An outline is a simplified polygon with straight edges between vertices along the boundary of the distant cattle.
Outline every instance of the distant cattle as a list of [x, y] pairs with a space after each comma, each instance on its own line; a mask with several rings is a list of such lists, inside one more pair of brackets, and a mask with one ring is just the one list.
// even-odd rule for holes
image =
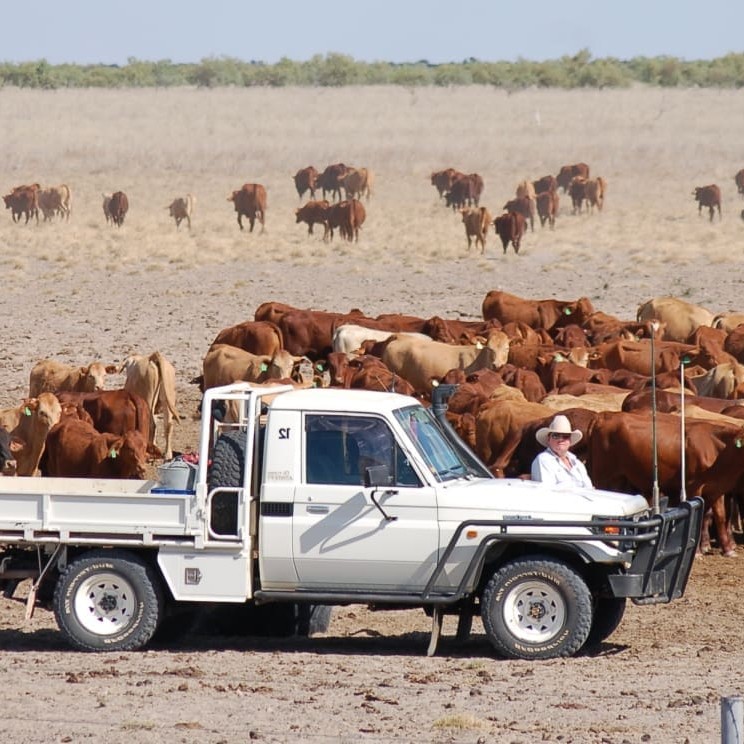
[[552, 175], [546, 175], [539, 179], [533, 181], [534, 190], [536, 195], [545, 192], [553, 192], [557, 191], [558, 186], [556, 177]]
[[326, 198], [327, 193], [331, 193], [331, 199], [335, 201], [337, 199], [342, 200], [342, 191], [344, 184], [344, 178], [349, 171], [349, 167], [342, 163], [335, 163], [327, 166], [318, 178], [318, 187], [322, 189], [323, 198]]
[[373, 172], [366, 168], [350, 168], [343, 179], [343, 185], [347, 199], [355, 198], [360, 199], [364, 196], [368, 202], [371, 195], [371, 188], [374, 180], [374, 176]]
[[448, 168], [443, 170], [434, 172], [430, 175], [431, 184], [435, 186], [438, 192], [440, 198], [442, 198], [451, 188], [455, 180], [466, 175], [452, 168]]
[[315, 224], [320, 224], [324, 226], [324, 239], [328, 231], [328, 215], [330, 204], [327, 200], [311, 200], [301, 207], [295, 209], [296, 223], [305, 222], [308, 226], [308, 234], [313, 234], [313, 228]]
[[522, 237], [523, 237], [525, 229], [525, 218], [520, 212], [510, 211], [497, 217], [494, 221], [494, 227], [501, 240], [504, 254], [505, 254], [510, 241], [516, 254], [518, 254]]
[[530, 181], [524, 180], [517, 185], [515, 194], [517, 198], [524, 197], [531, 199], [534, 201], [536, 197], [536, 192], [534, 184]]
[[347, 200], [331, 205], [328, 210], [328, 234], [331, 240], [333, 239], [334, 229], [338, 228], [342, 238], [348, 241], [358, 241], [360, 229], [366, 218], [366, 211], [362, 202], [356, 199]]
[[556, 216], [558, 211], [559, 201], [558, 193], [555, 191], [544, 191], [537, 194], [536, 199], [536, 207], [542, 228], [547, 221], [551, 229], [554, 229]]
[[108, 213], [112, 223], [118, 227], [122, 226], [129, 207], [128, 197], [123, 191], [116, 191], [111, 196], [108, 206]]
[[10, 209], [13, 222], [19, 222], [22, 215], [25, 216], [25, 223], [26, 225], [33, 216], [38, 224], [38, 193], [40, 189], [39, 184], [16, 186], [9, 194], [2, 196], [7, 209]]
[[574, 214], [582, 212], [583, 203], [587, 197], [586, 189], [588, 180], [580, 176], [576, 176], [571, 181], [569, 185], [568, 192], [572, 201], [572, 213]]
[[477, 172], [465, 175], [461, 175], [454, 180], [449, 190], [445, 195], [446, 206], [452, 207], [453, 210], [460, 209], [466, 206], [479, 206], [480, 199], [484, 186], [483, 178]]
[[606, 189], [607, 185], [605, 180], [601, 176], [594, 179], [590, 179], [585, 182], [585, 196], [590, 212], [595, 207], [600, 211], [602, 210], [606, 193]]
[[564, 192], [568, 191], [572, 179], [577, 176], [587, 179], [589, 178], [590, 170], [588, 165], [584, 163], [579, 163], [575, 164], [562, 166], [556, 178], [556, 183], [558, 187], [563, 188]]
[[36, 363], [30, 372], [29, 397], [35, 397], [44, 392], [70, 391], [79, 392], [92, 392], [103, 389], [106, 375], [117, 371], [117, 367], [113, 365], [106, 365], [100, 362], [95, 362], [83, 367], [72, 366], [50, 359], [45, 359]]
[[189, 193], [184, 197], [176, 197], [167, 208], [169, 210], [169, 214], [175, 221], [178, 230], [182, 221], [186, 220], [189, 229], [191, 229], [191, 218], [195, 204], [195, 197]]
[[736, 174], [734, 178], [737, 189], [739, 193], [744, 195], [744, 169], [740, 169]]
[[520, 197], [517, 197], [506, 202], [503, 207], [503, 211], [520, 213], [524, 217], [525, 221], [529, 221], [532, 229], [534, 231], [535, 200], [524, 196]]
[[233, 202], [238, 224], [241, 230], [243, 230], [242, 216], [246, 216], [249, 220], [250, 232], [253, 232], [254, 226], [257, 219], [261, 225], [261, 232], [264, 232], [265, 226], [265, 216], [267, 205], [266, 189], [263, 185], [255, 183], [244, 183], [240, 190], [233, 191], [227, 200]]
[[663, 326], [663, 340], [682, 342], [687, 342], [691, 335], [700, 327], [712, 326], [714, 321], [714, 314], [706, 308], [686, 301], [676, 297], [655, 297], [639, 305], [636, 314], [636, 318], [638, 322], [659, 321]]
[[[122, 363], [119, 371], [126, 374], [124, 389], [139, 396], [146, 401], [153, 418], [157, 415], [162, 415], [165, 441], [164, 457], [169, 460], [172, 456], [172, 443], [173, 423], [179, 421], [180, 417], [176, 407], [176, 384], [174, 367], [158, 350], [147, 356], [137, 354], [130, 355]], [[155, 441], [156, 427], [155, 423], [150, 441]]]
[[712, 223], [716, 207], [721, 220], [721, 197], [720, 188], [714, 184], [701, 187], [696, 187], [692, 193], [698, 204], [698, 210], [700, 215], [703, 207], [709, 208], [709, 218]]
[[102, 207], [103, 211], [107, 224], [111, 222], [111, 218], [110, 205], [112, 194], [108, 193], [102, 193]]
[[474, 238], [476, 249], [480, 243], [482, 255], [484, 253], [487, 233], [492, 217], [487, 208], [483, 207], [467, 207], [461, 209], [462, 221], [465, 226], [465, 230], [469, 251]]
[[38, 192], [38, 205], [43, 215], [45, 221], [51, 220], [54, 216], [59, 215], [63, 217], [68, 221], [71, 213], [71, 193], [69, 187], [64, 184], [60, 184], [62, 185], [49, 187]]
[[299, 198], [301, 199], [305, 193], [309, 191], [311, 199], [315, 199], [315, 193], [318, 183], [318, 179], [319, 175], [316, 169], [312, 166], [308, 166], [297, 171], [293, 178]]

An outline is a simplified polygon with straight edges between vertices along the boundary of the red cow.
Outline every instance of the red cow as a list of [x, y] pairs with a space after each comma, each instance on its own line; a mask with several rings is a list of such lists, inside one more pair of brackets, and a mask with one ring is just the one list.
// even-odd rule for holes
[[552, 175], [547, 175], [533, 182], [534, 189], [536, 194], [539, 194], [543, 192], [556, 192], [558, 187], [556, 178]]
[[333, 200], [342, 200], [342, 195], [343, 181], [349, 170], [348, 166], [342, 163], [328, 165], [318, 179], [316, 188], [321, 188], [324, 199], [329, 191]]
[[364, 221], [366, 216], [366, 211], [363, 204], [356, 199], [342, 201], [329, 207], [327, 214], [327, 219], [328, 233], [332, 241], [335, 228], [338, 228], [343, 239], [350, 241], [354, 240], [358, 241], [360, 228]]
[[701, 187], [696, 187], [692, 193], [698, 203], [699, 216], [703, 207], [709, 208], [709, 218], [712, 223], [716, 207], [719, 215], [719, 221], [721, 218], [721, 197], [720, 188], [714, 184]]
[[572, 179], [577, 176], [587, 179], [589, 178], [590, 169], [588, 165], [584, 163], [578, 163], [571, 165], [566, 165], [562, 166], [556, 179], [557, 186], [562, 188], [566, 192], [567, 192]]
[[545, 191], [541, 192], [536, 195], [536, 207], [542, 228], [547, 221], [552, 230], [555, 226], [555, 220], [558, 210], [559, 202], [558, 193], [555, 191]]
[[504, 211], [509, 212], [515, 212], [520, 214], [524, 217], [525, 221], [529, 221], [532, 232], [534, 229], [535, 201], [527, 197], [523, 196], [521, 197], [517, 197], [506, 202], [503, 207]]
[[322, 224], [324, 227], [324, 239], [328, 231], [328, 218], [330, 203], [326, 200], [311, 200], [301, 207], [295, 210], [296, 223], [305, 222], [308, 226], [308, 234], [313, 234], [313, 230], [314, 224]]
[[504, 255], [506, 252], [510, 241], [516, 254], [518, 254], [520, 245], [525, 229], [525, 217], [519, 212], [510, 211], [497, 217], [494, 221], [494, 227], [501, 240]]
[[7, 209], [10, 209], [13, 222], [19, 222], [21, 215], [25, 215], [25, 225], [33, 215], [38, 225], [38, 195], [40, 187], [37, 183], [29, 186], [19, 186], [14, 188], [11, 192], [3, 197]]
[[440, 198], [442, 198], [451, 188], [454, 181], [461, 177], [464, 177], [464, 174], [452, 168], [448, 168], [441, 171], [433, 172], [431, 175], [431, 182], [437, 189]]
[[568, 192], [572, 201], [572, 214], [581, 213], [582, 209], [583, 203], [587, 198], [586, 188], [587, 184], [587, 179], [576, 175], [571, 181], [569, 185]]
[[311, 199], [315, 199], [315, 193], [319, 175], [316, 169], [312, 165], [297, 171], [293, 178], [299, 197], [302, 198], [305, 192], [309, 190]]
[[451, 207], [455, 210], [460, 209], [466, 206], [473, 206], [478, 207], [480, 199], [484, 186], [482, 177], [478, 174], [475, 173], [467, 175], [462, 175], [453, 181], [449, 191], [445, 195], [446, 206]]
[[740, 169], [736, 174], [734, 178], [737, 188], [739, 194], [744, 194], [744, 169]]
[[242, 216], [248, 217], [250, 227], [249, 232], [253, 231], [256, 219], [261, 223], [261, 232], [264, 232], [265, 226], [265, 216], [267, 204], [266, 188], [263, 185], [255, 183], [245, 183], [240, 190], [234, 191], [226, 200], [234, 202], [234, 208], [237, 213], [237, 221], [241, 230], [243, 230]]
[[525, 299], [499, 290], [490, 290], [484, 299], [482, 309], [484, 319], [497, 319], [503, 324], [514, 321], [523, 322], [534, 329], [543, 328], [549, 331], [554, 327], [574, 323], [581, 325], [594, 311], [591, 301], [585, 297], [570, 301], [563, 301], [554, 299], [538, 300]]
[[280, 329], [276, 324], [268, 321], [255, 321], [248, 320], [224, 329], [219, 332], [210, 346], [210, 349], [218, 344], [228, 344], [257, 355], [273, 356], [277, 351], [283, 348], [283, 337]]
[[45, 453], [41, 461], [42, 475], [62, 477], [131, 478], [144, 479], [146, 474], [146, 463], [147, 443], [139, 431], [131, 430], [122, 435], [98, 432], [90, 423], [74, 418], [67, 418], [51, 429], [47, 437]]
[[128, 197], [123, 191], [115, 191], [111, 197], [108, 206], [108, 210], [112, 223], [118, 227], [122, 226], [129, 207]]

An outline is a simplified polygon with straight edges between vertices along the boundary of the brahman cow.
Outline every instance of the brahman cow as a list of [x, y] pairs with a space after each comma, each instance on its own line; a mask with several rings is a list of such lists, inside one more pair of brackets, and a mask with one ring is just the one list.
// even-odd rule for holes
[[333, 351], [349, 354], [360, 351], [363, 343], [368, 340], [383, 341], [394, 335], [417, 337], [426, 340], [431, 340], [428, 334], [412, 332], [401, 332], [393, 330], [383, 330], [350, 323], [339, 325], [333, 333], [332, 342]]
[[51, 220], [54, 216], [58, 214], [65, 217], [68, 222], [71, 212], [71, 193], [69, 187], [65, 184], [60, 184], [62, 185], [49, 187], [38, 191], [38, 206], [42, 213], [45, 221]]
[[322, 189], [323, 199], [330, 192], [333, 201], [342, 199], [342, 189], [344, 185], [344, 178], [349, 171], [349, 167], [342, 163], [335, 163], [327, 166], [318, 178], [317, 187]]
[[698, 210], [700, 216], [703, 207], [709, 208], [709, 218], [712, 223], [716, 207], [719, 215], [719, 221], [721, 218], [721, 195], [720, 188], [715, 184], [712, 184], [695, 188], [692, 194], [698, 203]]
[[563, 189], [565, 194], [568, 190], [572, 179], [577, 176], [585, 179], [589, 179], [590, 167], [585, 163], [577, 163], [575, 164], [562, 166], [556, 178], [556, 182], [557, 186]]
[[110, 205], [112, 194], [110, 193], [102, 193], [102, 207], [106, 222], [108, 225], [111, 221]]
[[738, 193], [744, 195], [744, 169], [740, 169], [735, 175], [734, 178]]
[[364, 196], [368, 202], [371, 195], [371, 187], [374, 180], [374, 175], [369, 169], [363, 167], [359, 168], [350, 168], [344, 177], [342, 183], [346, 195], [346, 199], [360, 199]]
[[155, 416], [161, 415], [163, 419], [164, 439], [165, 443], [163, 457], [171, 460], [172, 450], [173, 423], [181, 421], [176, 406], [176, 383], [174, 366], [158, 350], [147, 356], [136, 354], [129, 355], [122, 363], [119, 371], [125, 374], [124, 390], [134, 393], [145, 400], [153, 418], [153, 429], [150, 441], [154, 442], [157, 428]]
[[263, 321], [247, 320], [221, 330], [217, 335], [210, 346], [211, 348], [219, 344], [225, 344], [237, 347], [254, 354], [271, 356], [284, 346], [282, 333], [277, 324], [269, 321]]
[[465, 177], [465, 174], [451, 167], [443, 170], [431, 173], [430, 179], [432, 184], [437, 188], [440, 200], [450, 190], [454, 181], [461, 177]]
[[480, 199], [484, 186], [483, 178], [477, 172], [465, 175], [461, 175], [454, 180], [449, 190], [445, 195], [445, 202], [447, 207], [452, 207], [453, 211], [467, 206], [473, 206], [478, 207]]
[[129, 207], [128, 196], [122, 191], [117, 191], [112, 194], [108, 206], [108, 213], [112, 223], [118, 227], [122, 226]]
[[534, 329], [544, 329], [550, 332], [553, 328], [571, 323], [582, 324], [595, 310], [589, 298], [582, 297], [577, 300], [566, 301], [553, 299], [537, 300], [525, 299], [500, 290], [490, 290], [482, 302], [482, 312], [484, 319], [497, 319], [503, 324], [510, 322], [522, 322]]
[[47, 437], [46, 447], [41, 465], [42, 475], [61, 477], [124, 478], [144, 479], [146, 475], [147, 453], [147, 442], [139, 431], [131, 430], [122, 435], [98, 432], [90, 423], [72, 418], [67, 418], [52, 428]]
[[86, 366], [73, 366], [50, 359], [44, 359], [36, 363], [30, 372], [29, 397], [36, 397], [43, 392], [71, 391], [78, 392], [94, 392], [104, 388], [106, 374], [114, 373], [119, 370], [116, 365], [106, 365], [101, 362], [94, 362]]
[[342, 238], [350, 242], [354, 240], [358, 242], [360, 229], [366, 218], [366, 211], [364, 205], [356, 199], [342, 201], [329, 207], [327, 213], [327, 234], [332, 241], [335, 228], [338, 228]]
[[476, 249], [480, 243], [482, 255], [484, 253], [488, 229], [492, 219], [492, 216], [486, 207], [465, 207], [460, 210], [465, 227], [465, 231], [468, 245], [468, 251], [470, 250], [472, 242], [474, 238]]
[[517, 197], [506, 202], [503, 207], [503, 210], [507, 212], [515, 212], [520, 214], [525, 218], [523, 219], [530, 221], [531, 231], [534, 231], [535, 200], [524, 196], [520, 197]]
[[241, 230], [243, 230], [242, 216], [246, 216], [249, 221], [249, 232], [253, 232], [254, 226], [257, 218], [261, 225], [261, 232], [263, 233], [265, 229], [265, 217], [267, 205], [267, 200], [266, 189], [262, 184], [254, 183], [244, 183], [240, 190], [233, 191], [227, 200], [233, 202], [238, 224]]
[[525, 229], [525, 218], [520, 212], [510, 211], [495, 218], [494, 223], [494, 228], [502, 243], [503, 252], [505, 255], [510, 241], [516, 254], [518, 254], [521, 242]]
[[587, 198], [586, 188], [587, 184], [587, 179], [576, 175], [571, 181], [569, 185], [568, 192], [572, 201], [572, 213], [574, 214], [582, 212], [583, 203]]
[[34, 184], [15, 187], [9, 194], [2, 196], [7, 209], [10, 209], [13, 222], [19, 222], [21, 215], [25, 215], [25, 224], [28, 224], [31, 217], [35, 217], [38, 225], [38, 193], [40, 189], [39, 184]]
[[584, 190], [585, 198], [588, 204], [590, 213], [596, 206], [599, 211], [602, 210], [606, 193], [607, 185], [605, 180], [601, 176], [594, 179], [590, 179], [585, 182]]
[[536, 195], [545, 192], [556, 192], [558, 187], [556, 178], [552, 175], [546, 175], [532, 182], [533, 184]]
[[309, 191], [311, 199], [315, 200], [315, 193], [317, 186], [319, 174], [313, 166], [308, 166], [297, 171], [293, 178], [298, 195], [301, 200], [305, 192]]
[[664, 324], [662, 340], [686, 342], [699, 326], [713, 326], [714, 314], [703, 307], [675, 297], [654, 297], [638, 306], [636, 317], [637, 321], [641, 322], [658, 321]]
[[169, 214], [175, 221], [178, 230], [183, 219], [187, 221], [188, 229], [191, 229], [191, 218], [195, 204], [195, 197], [189, 193], [184, 197], [176, 197], [167, 208], [169, 210]]
[[451, 369], [461, 369], [468, 373], [484, 368], [498, 369], [507, 362], [509, 340], [502, 331], [493, 331], [489, 335], [485, 345], [452, 345], [436, 341], [400, 336], [395, 336], [386, 342], [380, 358], [391, 371], [402, 376], [420, 393], [430, 394], [434, 380], [438, 381]]

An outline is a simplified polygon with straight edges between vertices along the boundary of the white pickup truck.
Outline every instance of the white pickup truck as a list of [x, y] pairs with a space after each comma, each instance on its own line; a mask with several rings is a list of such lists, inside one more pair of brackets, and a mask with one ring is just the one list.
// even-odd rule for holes
[[458, 614], [458, 636], [467, 637], [474, 614], [480, 614], [488, 638], [501, 656], [530, 659], [568, 656], [607, 637], [620, 623], [628, 597], [639, 604], [671, 601], [684, 593], [700, 532], [702, 505], [698, 498], [654, 515], [643, 497], [597, 490], [558, 490], [537, 482], [493, 478], [447, 425], [441, 403], [429, 409], [405, 395], [354, 390], [267, 388], [240, 383], [206, 391], [203, 404], [198, 467], [162, 468], [160, 481], [45, 478], [0, 478], [0, 577], [10, 589], [22, 578], [33, 579], [26, 612], [31, 612], [38, 592], [51, 596], [58, 626], [72, 646], [86, 650], [134, 650], [148, 643], [170, 611], [197, 603], [232, 603], [236, 610], [249, 608], [264, 632], [307, 634], [328, 621], [329, 606], [362, 603], [383, 609], [422, 607], [433, 617], [429, 653], [435, 653], [444, 613]]

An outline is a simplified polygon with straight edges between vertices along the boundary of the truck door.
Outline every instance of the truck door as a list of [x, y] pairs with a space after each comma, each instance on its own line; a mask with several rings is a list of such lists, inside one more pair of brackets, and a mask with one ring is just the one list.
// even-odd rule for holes
[[[303, 480], [296, 488], [293, 515], [293, 555], [300, 586], [304, 588], [322, 587], [378, 589], [382, 591], [409, 591], [423, 588], [435, 567], [439, 545], [439, 533], [435, 489], [424, 483], [408, 460], [384, 418], [372, 416], [328, 414], [306, 414], [304, 423]], [[389, 484], [381, 488], [364, 487], [364, 477], [367, 467], [387, 467]]]

